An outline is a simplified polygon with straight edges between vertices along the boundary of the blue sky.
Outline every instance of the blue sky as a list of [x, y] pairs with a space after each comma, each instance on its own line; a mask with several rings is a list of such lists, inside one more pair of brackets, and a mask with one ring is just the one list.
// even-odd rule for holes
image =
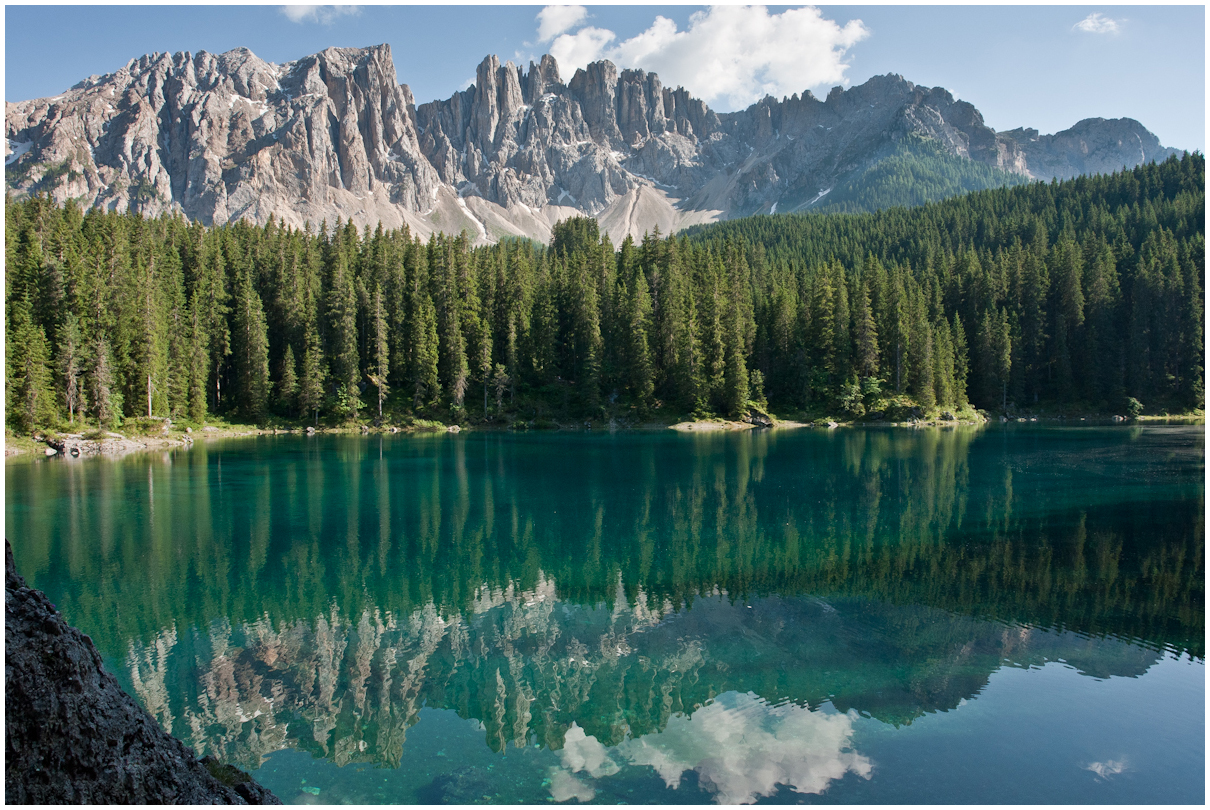
[[1085, 117], [1135, 117], [1172, 147], [1205, 150], [1205, 10], [1203, 6], [838, 6], [807, 7], [595, 6], [545, 9], [541, 6], [421, 6], [299, 7], [213, 6], [7, 6], [5, 10], [5, 93], [8, 101], [58, 94], [87, 75], [112, 72], [134, 57], [153, 51], [223, 51], [244, 45], [266, 60], [282, 63], [332, 46], [391, 45], [400, 81], [410, 85], [419, 103], [449, 96], [472, 80], [477, 63], [489, 53], [524, 62], [550, 51], [558, 56], [564, 80], [571, 78], [575, 64], [601, 57], [658, 72], [666, 85], [683, 85], [721, 112], [741, 107], [767, 92], [779, 96], [810, 89], [820, 97], [834, 84], [856, 85], [875, 75], [893, 71], [920, 85], [945, 87], [976, 106], [995, 130], [1031, 125], [1044, 133], [1065, 129]]

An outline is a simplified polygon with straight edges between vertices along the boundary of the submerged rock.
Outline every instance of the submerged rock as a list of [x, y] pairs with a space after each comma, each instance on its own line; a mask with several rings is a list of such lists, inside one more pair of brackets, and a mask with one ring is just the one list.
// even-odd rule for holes
[[487, 772], [481, 768], [470, 766], [463, 766], [451, 772], [439, 775], [430, 783], [418, 790], [418, 796], [424, 804], [481, 804], [490, 799], [497, 791], [497, 786]]
[[6, 736], [5, 799], [8, 804], [134, 804], [157, 803], [216, 804], [280, 804], [279, 800], [244, 772], [208, 757], [199, 761], [191, 749], [167, 733], [107, 672], [90, 638], [66, 623], [42, 592], [30, 588], [16, 572], [11, 548], [6, 540], [5, 725]]

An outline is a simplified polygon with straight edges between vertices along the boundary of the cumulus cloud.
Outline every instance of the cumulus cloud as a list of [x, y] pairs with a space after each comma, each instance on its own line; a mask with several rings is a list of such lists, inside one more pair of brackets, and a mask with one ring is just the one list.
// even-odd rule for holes
[[585, 771], [590, 777], [597, 778], [617, 773], [621, 768], [611, 757], [608, 749], [593, 736], [588, 735], [574, 721], [565, 735], [564, 746], [560, 754], [562, 767], [550, 767], [549, 772], [549, 787], [553, 801], [564, 802], [574, 798], [580, 802], [590, 802], [595, 796], [596, 790], [574, 774]]
[[610, 750], [574, 724], [567, 734], [562, 756], [563, 768], [552, 769], [550, 786], [552, 797], [561, 802], [573, 797], [585, 802], [595, 797], [595, 788], [575, 775], [582, 772], [595, 779], [619, 771], [616, 757], [633, 765], [652, 767], [669, 788], [677, 789], [685, 773], [696, 770], [700, 784], [713, 792], [719, 804], [746, 804], [774, 794], [782, 784], [804, 794], [820, 794], [834, 781], [851, 772], [868, 779], [873, 771], [870, 759], [849, 749], [856, 714], [829, 714], [794, 705], [774, 706], [752, 693], [727, 692], [689, 716], [673, 716], [661, 732], [627, 740]]
[[573, 798], [582, 803], [592, 801], [596, 793], [595, 789], [565, 770], [552, 766], [549, 770], [549, 787], [553, 801], [563, 803]]
[[543, 8], [536, 18], [539, 24], [538, 33], [538, 41], [547, 42], [555, 37], [568, 31], [583, 21], [587, 15], [587, 8], [578, 5], [566, 6], [551, 5]]
[[608, 59], [623, 68], [638, 68], [658, 73], [665, 86], [682, 86], [714, 106], [744, 107], [766, 95], [785, 96], [808, 89], [846, 83], [846, 51], [870, 33], [859, 19], [841, 25], [824, 18], [819, 8], [804, 7], [771, 14], [763, 7], [717, 6], [692, 14], [687, 30], [679, 30], [675, 22], [659, 15], [647, 30], [620, 42], [613, 31], [590, 26], [571, 33], [574, 23], [554, 38], [548, 50], [558, 61], [565, 76], [595, 60]]
[[594, 778], [618, 773], [619, 767], [609, 756], [608, 749], [593, 736], [588, 735], [573, 721], [571, 728], [566, 732], [561, 756], [562, 764], [572, 772], [585, 771]]
[[1100, 12], [1095, 12], [1090, 14], [1085, 18], [1074, 25], [1072, 30], [1079, 30], [1090, 33], [1101, 34], [1114, 34], [1119, 33], [1121, 20], [1117, 20], [1105, 17]]
[[352, 5], [284, 5], [279, 7], [282, 14], [293, 22], [301, 24], [307, 22], [318, 22], [325, 25], [330, 25], [338, 18], [344, 16], [354, 16], [360, 14], [360, 7]]

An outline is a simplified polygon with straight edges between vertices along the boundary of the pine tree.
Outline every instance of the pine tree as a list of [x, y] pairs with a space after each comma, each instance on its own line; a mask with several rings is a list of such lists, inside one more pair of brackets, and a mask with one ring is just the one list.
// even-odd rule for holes
[[495, 403], [497, 412], [501, 411], [504, 392], [509, 389], [512, 382], [505, 366], [496, 362], [492, 376], [492, 382], [495, 389]]
[[376, 287], [373, 298], [373, 305], [372, 330], [374, 341], [374, 354], [376, 361], [374, 372], [371, 378], [377, 388], [378, 414], [378, 421], [382, 420], [382, 407], [389, 391], [387, 383], [389, 368], [389, 339], [388, 326], [383, 306], [383, 299], [381, 288]]
[[702, 330], [701, 337], [703, 386], [702, 395], [713, 405], [721, 403], [725, 381], [726, 359], [726, 346], [723, 314], [726, 304], [726, 294], [721, 283], [722, 268], [720, 261], [708, 254], [704, 259], [705, 267], [701, 276], [701, 294], [699, 298], [704, 304], [700, 322]]
[[543, 386], [550, 383], [557, 374], [557, 355], [556, 346], [558, 331], [558, 315], [556, 307], [555, 283], [544, 265], [539, 271], [533, 303], [533, 313], [531, 319], [529, 358], [529, 365], [534, 385]]
[[909, 375], [911, 392], [926, 411], [936, 405], [934, 374], [934, 340], [931, 326], [927, 319], [927, 310], [922, 289], [913, 284], [909, 313]]
[[53, 421], [55, 410], [50, 370], [48, 366], [49, 348], [43, 328], [32, 322], [32, 308], [27, 298], [23, 295], [10, 312], [7, 339], [6, 417], [9, 423], [28, 433]]
[[208, 376], [209, 348], [208, 335], [203, 324], [199, 301], [195, 301], [195, 305], [189, 308], [189, 339], [187, 351], [188, 405], [189, 418], [198, 424], [206, 419], [208, 393], [207, 384]]
[[654, 372], [648, 335], [648, 327], [651, 311], [651, 304], [646, 280], [642, 272], [634, 272], [627, 295], [624, 340], [627, 350], [625, 354], [625, 366], [628, 370], [628, 387], [641, 413], [645, 413], [650, 406], [654, 391]]
[[877, 376], [879, 363], [878, 352], [878, 335], [870, 300], [868, 284], [863, 280], [855, 301], [854, 320], [854, 333], [856, 354], [855, 358], [856, 370], [860, 377], [869, 378]]
[[70, 425], [74, 423], [76, 414], [83, 411], [86, 407], [83, 382], [83, 348], [78, 319], [74, 313], [69, 311], [66, 315], [59, 336], [59, 347], [56, 359], [56, 365], [64, 398], [64, 403], [68, 411]]
[[90, 385], [90, 396], [100, 427], [115, 426], [121, 418], [122, 408], [122, 397], [115, 385], [116, 381], [109, 344], [103, 335], [98, 335], [93, 346], [92, 367], [89, 381]]
[[302, 377], [299, 384], [298, 403], [304, 414], [313, 413], [316, 426], [318, 426], [318, 414], [323, 404], [326, 373], [322, 350], [319, 344], [318, 333], [312, 330], [309, 335], [303, 358]]
[[729, 314], [725, 355], [724, 387], [723, 392], [723, 405], [726, 413], [738, 417], [747, 412], [749, 396], [749, 379], [745, 361], [745, 357], [741, 315], [738, 310], [738, 303], [733, 300], [731, 310]]
[[225, 264], [217, 238], [212, 238], [204, 241], [202, 266], [195, 287], [192, 304], [199, 314], [201, 328], [205, 334], [205, 344], [209, 353], [209, 368], [213, 370], [213, 411], [217, 412], [223, 404], [222, 380], [225, 360], [231, 354], [229, 325], [227, 321], [229, 296], [227, 289]]
[[451, 407], [456, 411], [462, 410], [469, 379], [469, 370], [459, 297], [456, 248], [462, 249], [464, 242], [434, 237], [429, 242], [429, 266], [432, 273], [431, 283], [435, 285], [434, 303], [436, 307], [440, 381], [442, 389], [449, 394]]
[[844, 269], [835, 261], [830, 271], [834, 286], [833, 347], [834, 362], [833, 380], [838, 382], [849, 379], [852, 369], [852, 352], [851, 317], [848, 290]]
[[959, 409], [965, 408], [968, 404], [967, 390], [969, 373], [969, 359], [967, 342], [962, 323], [956, 311], [953, 317], [953, 321], [954, 379], [954, 401]]
[[362, 404], [360, 400], [360, 388], [361, 376], [359, 360], [356, 317], [357, 309], [356, 289], [345, 252], [338, 247], [333, 250], [330, 274], [330, 284], [327, 291], [325, 308], [328, 343], [327, 355], [333, 380], [337, 386], [336, 407], [338, 413], [355, 419]]
[[355, 414], [366, 374], [382, 396], [400, 385], [415, 407], [464, 403], [469, 365], [484, 388], [484, 411], [504, 378], [516, 403], [566, 414], [598, 414], [600, 395], [616, 391], [641, 408], [658, 397], [685, 409], [737, 412], [744, 374], [750, 399], [762, 388], [776, 409], [871, 395], [883, 378], [901, 392], [961, 407], [967, 398], [986, 407], [1045, 398], [1064, 408], [1078, 402], [1116, 408], [1130, 394], [1155, 409], [1195, 407], [1204, 401], [1204, 159], [1192, 156], [1115, 175], [994, 192], [927, 206], [843, 219], [814, 216], [728, 221], [676, 238], [624, 242], [618, 254], [591, 219], [560, 223], [547, 250], [522, 241], [471, 249], [466, 239], [436, 236], [427, 247], [406, 230], [364, 232], [343, 222], [329, 234], [239, 223], [213, 230], [175, 218], [58, 207], [46, 199], [11, 200], [6, 208], [6, 309], [8, 417], [16, 428], [100, 416], [107, 425], [146, 412], [202, 420], [212, 412], [260, 410], [257, 388], [272, 367], [276, 409], [308, 408], [317, 420], [327, 394], [333, 413]]
[[280, 409], [286, 413], [295, 413], [298, 404], [299, 384], [296, 366], [296, 361], [292, 346], [287, 345], [280, 365], [279, 381], [275, 387], [277, 391], [277, 398]]
[[415, 350], [415, 364], [413, 374], [413, 407], [418, 408], [425, 404], [435, 407], [441, 396], [441, 387], [439, 381], [439, 343], [435, 308], [430, 298], [425, 293], [420, 303], [418, 326], [418, 340]]
[[1011, 365], [1012, 352], [1010, 328], [1006, 309], [989, 309], [984, 312], [980, 325], [978, 341], [983, 380], [982, 404], [990, 405], [998, 399], [1002, 411], [1007, 411], [1007, 388]]
[[269, 371], [269, 337], [260, 297], [253, 288], [248, 272], [242, 270], [236, 278], [234, 323], [236, 334], [236, 371], [238, 387], [238, 402], [243, 413], [250, 418], [258, 420], [264, 416], [271, 386]]
[[1072, 398], [1076, 388], [1072, 358], [1079, 355], [1079, 331], [1084, 322], [1084, 299], [1081, 280], [1083, 274], [1080, 256], [1070, 239], [1065, 238], [1054, 247], [1048, 264], [1054, 281], [1055, 300], [1053, 306], [1054, 366], [1057, 378], [1057, 391], [1060, 397], [1066, 400]]

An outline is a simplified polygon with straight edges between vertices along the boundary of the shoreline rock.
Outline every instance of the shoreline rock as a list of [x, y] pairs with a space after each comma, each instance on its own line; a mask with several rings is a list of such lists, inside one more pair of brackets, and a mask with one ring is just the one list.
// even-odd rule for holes
[[281, 804], [279, 799], [242, 771], [207, 757], [199, 760], [189, 747], [166, 732], [104, 668], [102, 659], [89, 637], [67, 624], [43, 592], [30, 588], [16, 572], [11, 548], [6, 539], [5, 706], [5, 801], [16, 804]]

